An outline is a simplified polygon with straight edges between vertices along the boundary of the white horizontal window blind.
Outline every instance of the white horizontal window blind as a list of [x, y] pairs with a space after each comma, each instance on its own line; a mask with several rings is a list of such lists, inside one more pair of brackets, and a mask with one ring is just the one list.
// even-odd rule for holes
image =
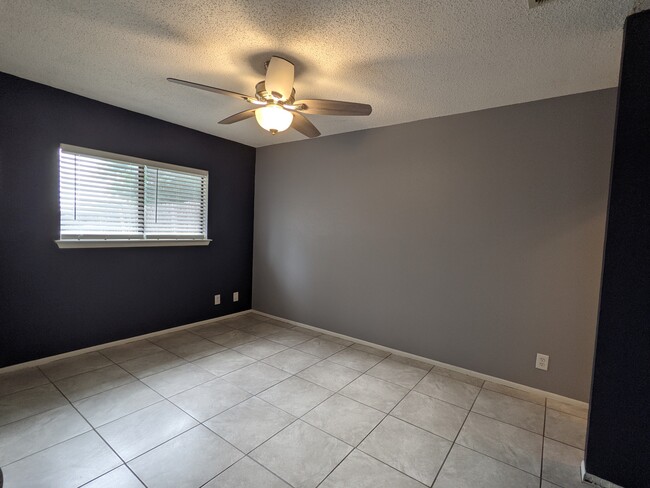
[[60, 226], [61, 240], [116, 240], [207, 240], [208, 173], [205, 171], [65, 145], [60, 146]]
[[144, 209], [145, 235], [149, 237], [205, 238], [207, 191], [207, 178], [199, 175], [146, 166], [145, 171]]

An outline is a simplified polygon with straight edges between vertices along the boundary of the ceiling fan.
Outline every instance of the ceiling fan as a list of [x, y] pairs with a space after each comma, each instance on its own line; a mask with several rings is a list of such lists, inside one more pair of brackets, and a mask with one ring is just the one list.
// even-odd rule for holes
[[273, 135], [286, 130], [290, 127], [311, 138], [320, 136], [320, 132], [303, 114], [355, 116], [368, 116], [372, 111], [372, 107], [367, 104], [321, 99], [311, 99], [295, 100], [294, 77], [294, 65], [290, 61], [274, 55], [266, 64], [266, 76], [264, 80], [257, 83], [255, 96], [250, 96], [223, 89], [174, 78], [166, 78], [171, 82], [240, 99], [256, 106], [233, 115], [221, 120], [218, 124], [230, 124], [244, 120], [254, 116], [261, 127]]

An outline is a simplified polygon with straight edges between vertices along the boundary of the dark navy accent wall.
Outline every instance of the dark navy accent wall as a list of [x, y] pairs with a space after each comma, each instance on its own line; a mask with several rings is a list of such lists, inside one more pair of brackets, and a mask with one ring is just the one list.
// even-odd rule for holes
[[627, 21], [620, 84], [616, 133], [607, 225], [604, 263], [586, 454], [586, 469], [588, 473], [627, 488], [650, 487], [650, 11], [629, 17]]
[[[105, 104], [0, 72], [0, 367], [249, 309], [251, 297], [255, 148], [250, 147]], [[208, 237], [214, 241], [207, 247], [120, 248], [100, 249], [58, 249], [54, 241], [59, 234], [58, 185], [58, 145], [64, 143], [175, 164], [209, 170], [209, 210]], [[222, 305], [213, 306], [214, 293], [222, 293]], [[241, 301], [232, 303], [232, 291], [239, 291]]]

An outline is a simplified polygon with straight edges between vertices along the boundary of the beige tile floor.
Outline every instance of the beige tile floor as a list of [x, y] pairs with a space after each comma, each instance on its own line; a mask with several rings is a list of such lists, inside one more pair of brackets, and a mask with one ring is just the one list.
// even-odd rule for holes
[[492, 488], [569, 488], [581, 486], [579, 471], [585, 439], [586, 413], [585, 409], [387, 353], [380, 350], [249, 313], [239, 317], [131, 343], [0, 375], [0, 464], [5, 475], [5, 488], [72, 487], [218, 487], [373, 488], [377, 487]]

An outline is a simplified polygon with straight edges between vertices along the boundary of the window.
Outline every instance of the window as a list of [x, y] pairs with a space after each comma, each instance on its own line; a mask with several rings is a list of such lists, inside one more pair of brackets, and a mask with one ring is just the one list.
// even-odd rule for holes
[[185, 245], [208, 245], [207, 234], [208, 172], [201, 170], [151, 161], [61, 144], [59, 154], [60, 182], [60, 240], [56, 241], [59, 247], [99, 247]]

